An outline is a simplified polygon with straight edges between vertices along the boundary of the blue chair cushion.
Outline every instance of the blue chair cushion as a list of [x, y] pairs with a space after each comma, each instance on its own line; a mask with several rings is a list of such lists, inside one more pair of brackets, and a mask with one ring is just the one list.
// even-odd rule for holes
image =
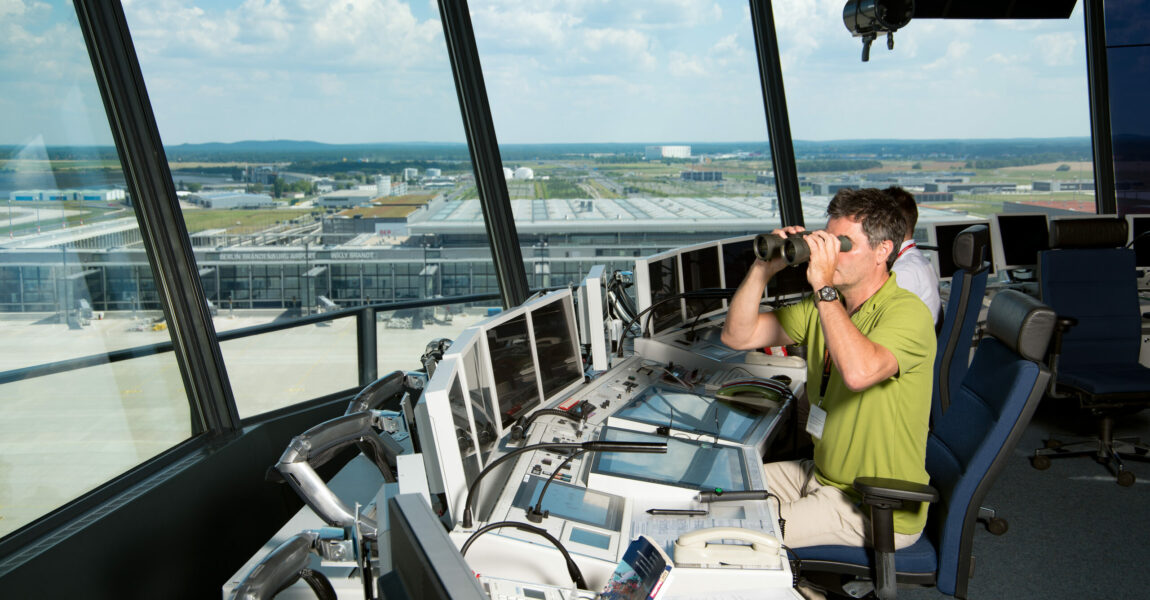
[[1150, 396], [1150, 369], [1137, 363], [1098, 365], [1089, 369], [1060, 369], [1058, 375], [1059, 382], [1092, 395], [1100, 395], [1134, 393], [1146, 393]]
[[[871, 566], [871, 549], [862, 547], [833, 545], [824, 545], [795, 548], [790, 549], [800, 560], [816, 560], [849, 564], [867, 567]], [[937, 554], [934, 546], [924, 533], [916, 543], [895, 553], [895, 565], [897, 573], [934, 574], [937, 569]]]

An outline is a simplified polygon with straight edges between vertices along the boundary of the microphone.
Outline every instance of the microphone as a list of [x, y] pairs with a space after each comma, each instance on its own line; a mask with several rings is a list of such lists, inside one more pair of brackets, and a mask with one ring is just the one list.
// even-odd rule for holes
[[772, 496], [769, 491], [763, 490], [731, 491], [723, 491], [718, 489], [714, 491], [700, 491], [698, 495], [698, 501], [706, 503], [728, 501], [755, 500], [762, 500]]
[[[579, 443], [552, 442], [536, 444], [515, 449], [488, 464], [475, 478], [468, 489], [462, 520], [463, 528], [469, 528], [473, 527], [472, 506], [472, 500], [479, 483], [484, 476], [506, 461], [524, 452], [543, 449], [548, 450], [573, 450], [579, 452], [628, 452], [651, 453], [665, 453], [667, 448], [666, 442], [591, 441]], [[540, 502], [546, 489], [546, 483], [544, 489], [540, 493]], [[552, 479], [558, 471], [552, 474]]]

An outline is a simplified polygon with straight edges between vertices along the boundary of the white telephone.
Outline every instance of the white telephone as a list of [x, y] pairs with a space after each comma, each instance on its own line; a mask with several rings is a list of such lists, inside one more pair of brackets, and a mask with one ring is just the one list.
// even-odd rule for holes
[[[765, 532], [735, 527], [714, 527], [694, 531], [681, 535], [674, 544], [674, 562], [678, 565], [701, 565], [706, 566], [722, 564], [766, 568], [779, 568], [781, 564], [780, 551], [781, 544], [777, 538]], [[748, 543], [752, 545], [723, 544], [719, 540], [725, 539], [736, 540]]]

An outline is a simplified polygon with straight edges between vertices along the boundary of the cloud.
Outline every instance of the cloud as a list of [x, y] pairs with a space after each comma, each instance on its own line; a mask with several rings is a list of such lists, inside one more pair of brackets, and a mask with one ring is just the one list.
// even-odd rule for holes
[[1039, 55], [1047, 66], [1065, 66], [1074, 64], [1080, 48], [1078, 38], [1075, 34], [1067, 32], [1043, 34], [1036, 36], [1034, 40], [1038, 50]]

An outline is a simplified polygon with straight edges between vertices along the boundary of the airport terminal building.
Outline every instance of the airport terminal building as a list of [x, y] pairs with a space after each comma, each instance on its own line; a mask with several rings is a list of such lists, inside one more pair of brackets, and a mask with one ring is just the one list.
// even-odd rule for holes
[[[442, 194], [404, 217], [354, 218], [342, 215], [326, 216], [318, 226], [242, 236], [207, 231], [192, 235], [199, 274], [206, 296], [218, 309], [311, 309], [322, 295], [343, 308], [367, 303], [499, 292], [479, 200], [448, 200]], [[697, 242], [768, 231], [781, 225], [774, 197], [665, 198], [512, 200], [512, 204], [529, 285], [538, 289], [580, 282], [592, 266], [602, 263], [612, 270], [631, 270], [636, 258]], [[128, 218], [4, 240], [0, 254], [0, 312], [57, 312], [74, 310], [82, 298], [96, 311], [159, 310], [160, 304], [134, 219]], [[804, 198], [804, 218], [809, 227], [822, 224], [829, 197]], [[920, 223], [957, 218], [952, 212], [923, 208]]]

